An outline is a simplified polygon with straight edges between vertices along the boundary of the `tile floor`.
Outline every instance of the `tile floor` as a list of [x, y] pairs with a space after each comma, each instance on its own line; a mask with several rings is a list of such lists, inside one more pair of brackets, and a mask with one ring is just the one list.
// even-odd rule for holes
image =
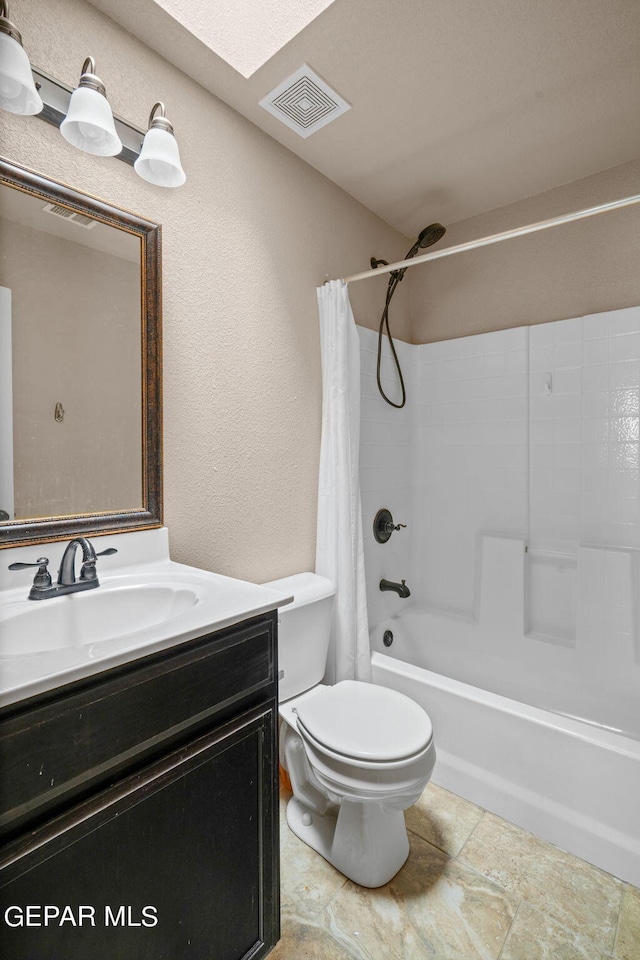
[[274, 960], [433, 960], [635, 960], [640, 960], [640, 890], [631, 886], [453, 794], [430, 783], [419, 802], [406, 813], [412, 851], [406, 864], [391, 882], [375, 891], [361, 888], [346, 879], [289, 831], [284, 812], [289, 793], [281, 795], [282, 905], [282, 939], [270, 956]]

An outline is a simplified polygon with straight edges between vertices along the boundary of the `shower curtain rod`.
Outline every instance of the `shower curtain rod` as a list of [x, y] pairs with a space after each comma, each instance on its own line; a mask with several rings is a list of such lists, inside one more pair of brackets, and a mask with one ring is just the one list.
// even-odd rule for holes
[[556, 226], [635, 204], [640, 202], [640, 194], [603, 204], [525, 226], [441, 249], [405, 260], [378, 267], [344, 278], [344, 283], [349, 283], [412, 266], [455, 254], [464, 252], [517, 237], [544, 230]]

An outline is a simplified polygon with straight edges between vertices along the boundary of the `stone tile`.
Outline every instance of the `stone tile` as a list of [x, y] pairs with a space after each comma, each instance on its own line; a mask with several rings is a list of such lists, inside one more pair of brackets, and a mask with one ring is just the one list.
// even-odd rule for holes
[[614, 952], [615, 957], [621, 960], [637, 960], [640, 956], [640, 889], [627, 884], [624, 888], [622, 899], [619, 922]]
[[591, 943], [522, 900], [499, 960], [607, 960], [608, 954], [603, 953]]
[[286, 819], [286, 807], [290, 794], [281, 794], [280, 805], [281, 895], [283, 905], [295, 904], [302, 915], [312, 919], [330, 901], [338, 889], [347, 882], [345, 877], [326, 861], [314, 850], [300, 840], [289, 828]]
[[270, 955], [270, 960], [354, 960], [354, 954], [335, 941], [321, 923], [299, 915], [293, 907], [283, 905], [281, 919], [281, 939]]
[[418, 801], [406, 811], [405, 818], [408, 829], [446, 853], [455, 858], [484, 814], [484, 810], [470, 802], [434, 784], [429, 784]]
[[621, 881], [523, 830], [487, 812], [461, 851], [459, 859], [548, 915], [562, 925], [590, 942], [603, 953], [612, 953], [622, 890]]
[[516, 899], [496, 884], [448, 857], [420, 838], [412, 835], [410, 859], [395, 878], [382, 888], [367, 890], [349, 882], [337, 893], [321, 915], [333, 937], [360, 960], [497, 960], [516, 911]]

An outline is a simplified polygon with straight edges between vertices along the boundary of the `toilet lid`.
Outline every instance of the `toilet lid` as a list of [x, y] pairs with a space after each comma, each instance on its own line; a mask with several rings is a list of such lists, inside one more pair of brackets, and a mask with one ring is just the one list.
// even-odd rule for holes
[[394, 761], [417, 754], [427, 746], [432, 737], [432, 724], [426, 712], [410, 698], [392, 689], [359, 681], [342, 681], [319, 695], [306, 699], [299, 704], [297, 712], [298, 726], [302, 735], [306, 730], [316, 742], [334, 752], [352, 758], [371, 761]]

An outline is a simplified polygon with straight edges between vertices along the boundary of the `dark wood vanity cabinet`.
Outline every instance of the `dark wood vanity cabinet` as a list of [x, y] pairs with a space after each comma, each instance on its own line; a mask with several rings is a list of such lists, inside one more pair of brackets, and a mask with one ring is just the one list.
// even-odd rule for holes
[[235, 960], [264, 957], [279, 938], [279, 862], [278, 858], [276, 616], [269, 613], [7, 708], [0, 713], [1, 828], [4, 841], [0, 863], [0, 951], [5, 960]]

